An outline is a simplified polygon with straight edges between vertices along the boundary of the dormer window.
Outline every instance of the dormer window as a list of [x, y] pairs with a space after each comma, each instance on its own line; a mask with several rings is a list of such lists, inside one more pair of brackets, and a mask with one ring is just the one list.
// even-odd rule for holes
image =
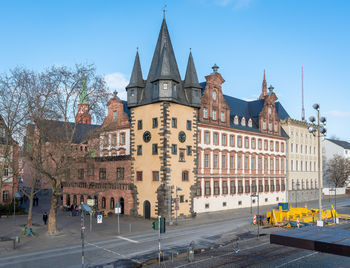
[[221, 112], [221, 121], [224, 122], [225, 120], [225, 113], [223, 112]]
[[268, 107], [268, 114], [271, 115], [272, 111], [271, 107]]
[[251, 127], [252, 127], [252, 120], [250, 118], [248, 121], [248, 126]]
[[207, 108], [203, 108], [203, 118], [206, 118], [207, 120], [208, 116], [208, 109]]
[[266, 122], [267, 121], [263, 120], [263, 130], [266, 130]]
[[114, 111], [113, 114], [113, 120], [116, 121], [117, 121], [117, 111]]
[[130, 96], [133, 97], [135, 96], [135, 90], [133, 89], [131, 89]]
[[238, 118], [237, 114], [234, 118], [234, 124], [237, 125], [238, 125]]
[[271, 131], [272, 131], [272, 123], [270, 121], [268, 124], [268, 130]]
[[163, 85], [163, 89], [166, 90], [168, 89], [168, 83], [164, 83]]
[[275, 121], [274, 126], [274, 132], [277, 132], [278, 130], [277, 123]]
[[244, 126], [246, 126], [246, 121], [244, 117], [242, 117], [241, 121], [241, 125]]

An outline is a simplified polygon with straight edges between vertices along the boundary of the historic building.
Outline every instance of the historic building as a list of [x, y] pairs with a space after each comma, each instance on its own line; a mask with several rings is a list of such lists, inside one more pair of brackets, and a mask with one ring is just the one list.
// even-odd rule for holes
[[4, 204], [12, 202], [14, 198], [14, 194], [18, 193], [18, 158], [19, 148], [18, 144], [10, 135], [7, 127], [2, 117], [0, 115], [0, 176], [1, 180], [0, 189], [0, 203]]
[[312, 125], [304, 121], [295, 120], [288, 117], [280, 122], [282, 127], [289, 137], [288, 143], [287, 156], [288, 162], [287, 166], [288, 188], [288, 201], [291, 203], [313, 200], [318, 198], [318, 170], [317, 161], [318, 157], [317, 150], [317, 138], [308, 132], [308, 128]]
[[280, 119], [285, 119], [288, 115], [280, 103], [275, 101], [278, 99], [271, 86], [267, 94], [267, 86], [264, 73], [262, 93], [259, 100], [249, 102], [225, 95], [222, 91], [222, 85], [225, 81], [218, 71], [218, 66], [214, 65], [212, 74], [206, 76], [206, 82], [202, 84], [203, 88], [202, 103], [199, 112], [198, 135], [199, 139], [198, 150], [198, 180], [200, 187], [194, 200], [194, 211], [203, 212], [237, 208], [251, 206], [251, 193], [259, 193], [260, 205], [272, 204], [285, 201], [286, 167], [286, 142], [288, 137], [280, 126]]
[[131, 123], [130, 140], [132, 163], [132, 179], [135, 185], [137, 193], [137, 214], [148, 218], [160, 215], [170, 218], [173, 212], [172, 194], [177, 187], [182, 189], [183, 202], [178, 205], [179, 214], [187, 216], [193, 212], [193, 196], [195, 195], [196, 175], [197, 117], [200, 105], [201, 91], [191, 54], [190, 52], [185, 79], [181, 79], [165, 19], [163, 20], [158, 39], [151, 64], [147, 79], [143, 81], [139, 57], [137, 52], [129, 85], [127, 87], [127, 102], [131, 114], [130, 119]]

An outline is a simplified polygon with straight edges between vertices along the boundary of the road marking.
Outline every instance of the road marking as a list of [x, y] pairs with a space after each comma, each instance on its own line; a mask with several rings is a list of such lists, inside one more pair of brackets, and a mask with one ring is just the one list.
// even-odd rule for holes
[[[208, 258], [194, 262], [191, 262], [191, 263], [178, 266], [175, 267], [177, 268], [183, 267], [197, 263], [199, 263], [205, 261], [210, 260], [224, 256], [229, 255], [234, 255], [234, 254], [233, 250], [232, 252], [227, 253], [217, 256]], [[242, 249], [239, 251], [243, 251], [251, 249], [262, 246], [267, 244], [271, 244], [268, 242], [267, 242], [254, 246], [248, 248]]]
[[291, 263], [302, 259], [313, 255], [318, 254], [318, 252], [314, 252], [309, 254], [295, 259], [281, 265], [275, 267], [275, 268], [279, 268]]
[[124, 237], [120, 236], [117, 236], [117, 238], [118, 238], [134, 243], [139, 243], [139, 241], [138, 241]]
[[[96, 245], [91, 243], [86, 243], [88, 244], [96, 247], [97, 248], [98, 248], [113, 254], [117, 254], [117, 255], [122, 257], [125, 258], [126, 258], [126, 256], [115, 251], [110, 250]], [[139, 264], [140, 264], [142, 263], [134, 259], [131, 258], [129, 259]]]

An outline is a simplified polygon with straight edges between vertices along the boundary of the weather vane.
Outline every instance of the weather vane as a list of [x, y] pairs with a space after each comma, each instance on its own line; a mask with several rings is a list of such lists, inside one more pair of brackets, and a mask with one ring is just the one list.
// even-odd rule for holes
[[164, 5], [163, 10], [163, 17], [165, 20], [165, 16], [166, 10], [167, 5]]

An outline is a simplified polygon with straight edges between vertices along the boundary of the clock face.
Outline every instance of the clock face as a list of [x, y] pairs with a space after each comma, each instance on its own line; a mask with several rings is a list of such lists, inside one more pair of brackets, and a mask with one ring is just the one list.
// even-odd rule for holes
[[151, 139], [151, 133], [149, 131], [145, 131], [143, 135], [143, 139], [145, 142], [149, 142]]
[[180, 131], [178, 137], [180, 142], [182, 142], [182, 143], [186, 141], [186, 134], [182, 131]]
[[216, 93], [215, 89], [212, 93], [212, 98], [215, 102], [216, 98]]

